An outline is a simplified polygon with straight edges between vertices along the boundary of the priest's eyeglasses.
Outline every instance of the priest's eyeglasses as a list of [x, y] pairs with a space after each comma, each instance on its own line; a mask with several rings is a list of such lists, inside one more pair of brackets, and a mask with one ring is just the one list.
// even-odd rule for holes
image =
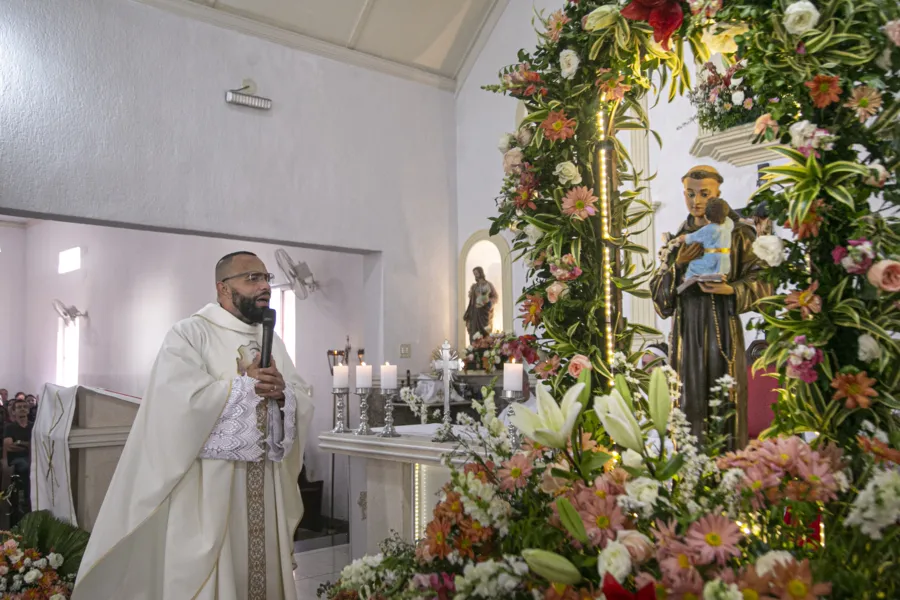
[[234, 279], [243, 278], [247, 283], [257, 284], [263, 282], [269, 283], [271, 284], [275, 277], [274, 273], [252, 272], [244, 272], [221, 279], [221, 283]]

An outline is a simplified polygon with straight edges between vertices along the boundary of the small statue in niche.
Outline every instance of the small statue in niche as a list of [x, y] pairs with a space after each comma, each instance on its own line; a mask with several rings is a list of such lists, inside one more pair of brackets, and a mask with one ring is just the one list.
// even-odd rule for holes
[[468, 294], [468, 305], [463, 317], [470, 340], [475, 338], [476, 334], [483, 336], [490, 335], [493, 319], [494, 307], [499, 298], [495, 288], [485, 277], [483, 267], [477, 266], [472, 270], [476, 281], [470, 288]]

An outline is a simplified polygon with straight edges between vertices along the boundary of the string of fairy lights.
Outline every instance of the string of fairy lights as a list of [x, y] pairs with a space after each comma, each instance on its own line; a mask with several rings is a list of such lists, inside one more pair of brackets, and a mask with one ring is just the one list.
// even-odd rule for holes
[[607, 362], [611, 362], [615, 351], [613, 332], [612, 309], [612, 287], [613, 267], [609, 241], [610, 237], [609, 166], [609, 150], [607, 142], [607, 115], [605, 111], [601, 110], [597, 113], [599, 137], [599, 181], [598, 187], [601, 218], [601, 230], [603, 250], [603, 271], [602, 275], [605, 304], [605, 331]]

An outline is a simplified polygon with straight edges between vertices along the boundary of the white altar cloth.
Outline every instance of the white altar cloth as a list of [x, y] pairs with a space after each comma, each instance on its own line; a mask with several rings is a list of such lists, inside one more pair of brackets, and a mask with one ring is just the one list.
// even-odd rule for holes
[[138, 405], [141, 399], [102, 389], [77, 386], [67, 388], [47, 383], [43, 389], [32, 433], [31, 464], [31, 494], [33, 510], [48, 510], [57, 517], [77, 525], [76, 515], [72, 492], [70, 438], [76, 407], [77, 390], [83, 389]]

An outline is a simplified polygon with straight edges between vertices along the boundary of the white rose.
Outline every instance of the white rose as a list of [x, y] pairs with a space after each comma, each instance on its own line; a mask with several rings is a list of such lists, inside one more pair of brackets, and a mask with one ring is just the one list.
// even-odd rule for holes
[[45, 569], [47, 566], [48, 562], [46, 558], [42, 558], [34, 562], [34, 567], [37, 569]]
[[541, 229], [531, 224], [527, 224], [523, 230], [528, 238], [529, 242], [533, 245], [543, 237], [544, 233]]
[[512, 146], [515, 139], [512, 134], [504, 133], [500, 138], [498, 143], [498, 147], [499, 151], [503, 154], [507, 153]]
[[776, 267], [783, 263], [785, 259], [784, 254], [784, 246], [783, 242], [778, 236], [772, 235], [759, 236], [752, 244], [752, 250], [757, 257], [766, 262], [769, 266]]
[[815, 28], [820, 18], [820, 14], [813, 3], [806, 0], [801, 0], [790, 5], [785, 11], [783, 22], [784, 27], [790, 33], [796, 35], [801, 35]]
[[776, 564], [789, 565], [796, 560], [793, 555], [786, 551], [771, 551], [758, 559], [756, 563], [756, 571], [762, 578], [772, 573]]
[[42, 572], [36, 569], [33, 569], [27, 572], [24, 577], [24, 581], [28, 584], [33, 583], [38, 580], [42, 577]]
[[859, 336], [858, 341], [858, 359], [863, 362], [868, 362], [876, 360], [881, 357], [881, 348], [875, 338], [869, 334], [864, 334]]
[[560, 57], [561, 76], [565, 79], [571, 79], [576, 74], [580, 61], [579, 57], [575, 51], [567, 49], [561, 52]]
[[742, 105], [745, 99], [745, 93], [741, 91], [736, 91], [731, 96], [733, 105]]
[[507, 175], [512, 173], [521, 166], [524, 159], [524, 155], [521, 149], [517, 148], [512, 148], [504, 154], [503, 163], [503, 167], [504, 171]]
[[529, 127], [526, 126], [519, 129], [516, 135], [516, 140], [520, 146], [524, 147], [529, 145], [533, 137], [533, 130]]
[[816, 132], [817, 128], [816, 125], [807, 120], [803, 120], [795, 123], [788, 129], [791, 137], [791, 145], [797, 148], [804, 146], [809, 145]]
[[744, 600], [744, 595], [736, 584], [730, 584], [726, 583], [720, 579], [717, 579], [706, 583], [703, 592], [703, 600]]
[[576, 185], [582, 183], [582, 178], [575, 164], [569, 161], [559, 163], [555, 168], [553, 174], [558, 177], [560, 184], [565, 185]]
[[640, 502], [652, 505], [657, 500], [659, 492], [659, 486], [658, 482], [652, 479], [642, 477], [626, 482], [625, 487], [627, 495]]
[[617, 541], [610, 541], [607, 545], [600, 553], [598, 559], [598, 572], [602, 581], [606, 573], [610, 573], [620, 583], [626, 579], [632, 570], [632, 562], [630, 554], [627, 548], [624, 544]]
[[627, 449], [622, 456], [622, 461], [624, 465], [628, 467], [637, 469], [643, 467], [643, 459], [639, 453], [633, 450]]

